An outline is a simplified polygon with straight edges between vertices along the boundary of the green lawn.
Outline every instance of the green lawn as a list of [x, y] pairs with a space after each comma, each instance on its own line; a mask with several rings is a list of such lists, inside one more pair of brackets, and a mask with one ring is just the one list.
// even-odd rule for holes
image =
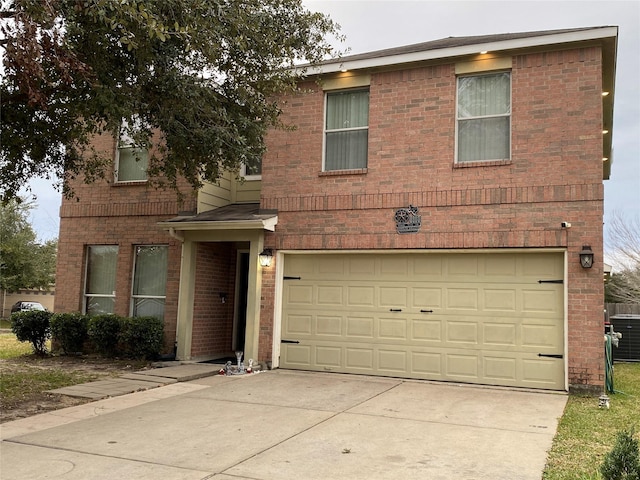
[[614, 370], [614, 389], [620, 393], [610, 394], [610, 409], [599, 408], [597, 397], [570, 396], [548, 457], [547, 466], [543, 476], [543, 480], [602, 480], [599, 469], [605, 455], [614, 445], [617, 432], [635, 426], [636, 438], [640, 438], [640, 363], [616, 363]]
[[0, 359], [9, 359], [30, 354], [34, 351], [30, 342], [18, 342], [14, 334], [12, 333], [2, 333], [0, 336]]

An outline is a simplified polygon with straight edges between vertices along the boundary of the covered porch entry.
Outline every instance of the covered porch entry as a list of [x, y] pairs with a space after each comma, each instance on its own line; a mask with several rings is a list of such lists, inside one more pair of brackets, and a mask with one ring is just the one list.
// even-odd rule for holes
[[259, 204], [233, 204], [193, 216], [179, 217], [161, 223], [161, 227], [182, 242], [182, 255], [180, 269], [180, 281], [178, 289], [176, 356], [177, 360], [197, 360], [201, 361], [232, 356], [234, 351], [242, 350], [246, 359], [258, 359], [260, 312], [261, 282], [262, 273], [258, 258], [264, 247], [264, 230], [273, 231], [277, 222], [276, 212], [259, 210]]

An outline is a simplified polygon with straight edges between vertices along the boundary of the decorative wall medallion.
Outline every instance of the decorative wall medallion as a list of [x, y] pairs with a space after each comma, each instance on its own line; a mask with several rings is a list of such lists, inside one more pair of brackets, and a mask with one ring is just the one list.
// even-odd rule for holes
[[407, 208], [401, 208], [397, 210], [394, 217], [396, 222], [397, 233], [401, 234], [406, 233], [414, 233], [418, 232], [421, 226], [421, 216], [418, 215], [418, 208], [411, 205]]

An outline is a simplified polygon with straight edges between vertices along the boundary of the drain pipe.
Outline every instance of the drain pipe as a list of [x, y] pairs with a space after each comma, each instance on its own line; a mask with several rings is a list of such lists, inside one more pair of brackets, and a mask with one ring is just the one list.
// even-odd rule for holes
[[177, 240], [181, 243], [184, 243], [184, 234], [180, 233], [177, 232], [175, 228], [171, 227], [170, 227], [168, 231], [169, 235], [173, 238]]

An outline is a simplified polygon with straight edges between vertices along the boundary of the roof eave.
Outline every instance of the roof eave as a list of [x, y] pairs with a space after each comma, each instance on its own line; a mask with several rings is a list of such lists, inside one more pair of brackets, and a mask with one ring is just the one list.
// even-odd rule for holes
[[491, 52], [506, 50], [513, 50], [578, 42], [590, 41], [613, 37], [617, 37], [617, 27], [599, 27], [592, 29], [548, 35], [542, 35], [530, 37], [472, 44], [468, 45], [435, 49], [362, 59], [351, 60], [347, 57], [319, 65], [306, 67], [305, 75], [313, 75], [335, 73], [345, 70], [356, 70], [382, 67], [462, 56], [473, 55], [485, 50]]

